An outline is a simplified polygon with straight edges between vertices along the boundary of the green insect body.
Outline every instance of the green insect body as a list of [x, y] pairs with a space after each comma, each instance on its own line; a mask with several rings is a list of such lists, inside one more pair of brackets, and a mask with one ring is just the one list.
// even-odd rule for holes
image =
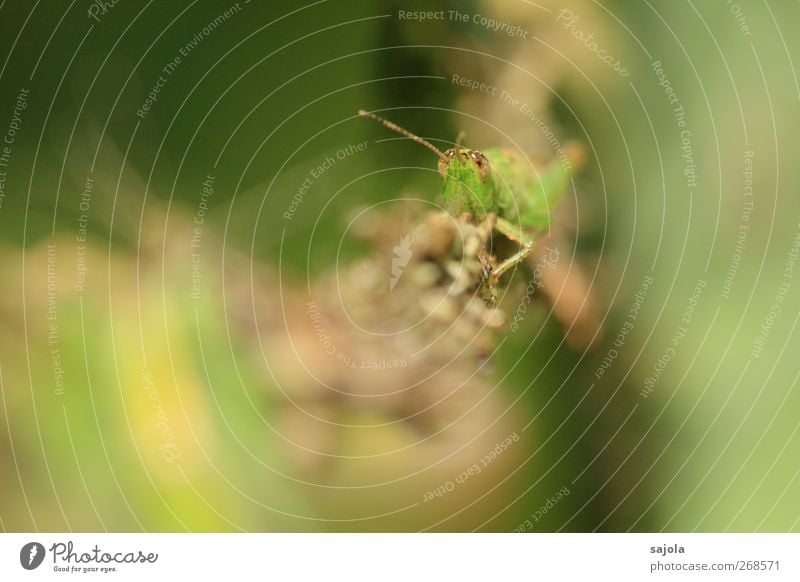
[[466, 211], [481, 220], [491, 213], [523, 228], [546, 230], [550, 225], [550, 217], [568, 186], [572, 175], [572, 167], [557, 160], [537, 174], [528, 159], [516, 150], [505, 148], [493, 148], [480, 151], [463, 148], [453, 148], [444, 153], [445, 159], [440, 160], [440, 172], [443, 177], [443, 203], [450, 214], [458, 215]]
[[[528, 158], [515, 150], [504, 148], [493, 148], [480, 151], [463, 147], [459, 143], [464, 135], [459, 135], [455, 146], [443, 152], [424, 139], [372, 113], [361, 110], [358, 114], [370, 118], [434, 151], [439, 158], [438, 171], [443, 180], [442, 203], [450, 214], [457, 216], [468, 213], [480, 221], [492, 214], [496, 217], [495, 228], [504, 235], [519, 244], [520, 250], [492, 269], [489, 283], [491, 287], [506, 272], [522, 261], [532, 252], [534, 244], [529, 231], [542, 232], [548, 229], [554, 209], [566, 191], [572, 177], [574, 164], [556, 160], [543, 170], [536, 172]], [[582, 152], [575, 151], [571, 157], [578, 163]]]

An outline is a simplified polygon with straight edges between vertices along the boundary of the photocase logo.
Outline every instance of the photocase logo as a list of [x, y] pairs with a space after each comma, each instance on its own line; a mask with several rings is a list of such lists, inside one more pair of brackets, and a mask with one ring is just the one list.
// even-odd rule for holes
[[45, 557], [45, 549], [43, 545], [37, 542], [30, 542], [23, 546], [20, 552], [20, 562], [23, 568], [27, 570], [32, 570], [41, 565]]
[[399, 244], [393, 248], [393, 255], [391, 269], [391, 277], [389, 286], [390, 292], [393, 290], [402, 274], [404, 268], [410, 260], [412, 255], [411, 247], [413, 240], [409, 234], [400, 240]]

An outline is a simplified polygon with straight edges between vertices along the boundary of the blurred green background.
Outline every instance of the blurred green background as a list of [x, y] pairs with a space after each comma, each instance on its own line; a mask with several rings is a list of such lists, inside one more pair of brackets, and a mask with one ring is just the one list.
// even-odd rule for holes
[[[800, 56], [792, 25], [800, 20], [800, 7], [790, 3], [440, 1], [322, 2], [311, 3], [218, 2], [89, 4], [9, 1], [1, 6], [0, 131], [7, 137], [0, 212], [3, 275], [0, 302], [0, 525], [4, 530], [213, 531], [513, 531], [800, 531], [800, 403], [798, 349], [800, 214], [797, 163], [800, 91], [794, 64]], [[493, 364], [493, 389], [445, 447], [381, 409], [340, 413], [341, 430], [297, 417], [290, 400], [314, 383], [299, 366], [288, 366], [279, 330], [304, 317], [308, 287], [369, 253], [369, 246], [351, 235], [349, 222], [361, 209], [380, 203], [395, 213], [403, 197], [433, 201], [440, 185], [431, 153], [355, 116], [359, 108], [374, 110], [445, 148], [463, 128], [470, 147], [518, 147], [546, 159], [555, 156], [552, 139], [585, 143], [590, 159], [564, 204], [564, 257], [583, 274], [604, 325], [590, 349], [571, 347], [546, 302], [537, 302], [516, 333], [507, 333]], [[432, 501], [422, 501], [515, 433], [521, 437], [477, 478]], [[303, 182], [341, 148], [366, 141], [366, 147], [316, 176], [291, 219], [284, 217]], [[199, 285], [191, 244], [202, 250]], [[441, 19], [409, 17], [414, 11], [439, 11]], [[486, 86], [472, 89], [453, 81], [454, 75]], [[334, 406], [322, 397], [312, 401], [317, 412]], [[643, 301], [635, 295], [652, 278]], [[210, 175], [214, 194], [202, 194]]]

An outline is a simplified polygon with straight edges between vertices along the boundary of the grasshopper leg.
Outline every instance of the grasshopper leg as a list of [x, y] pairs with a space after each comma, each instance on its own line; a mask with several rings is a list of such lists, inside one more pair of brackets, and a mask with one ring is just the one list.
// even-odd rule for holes
[[534, 242], [521, 228], [502, 218], [498, 217], [495, 224], [496, 230], [511, 240], [516, 242], [520, 245], [520, 250], [499, 264], [492, 272], [491, 279], [493, 284], [497, 282], [502, 275], [522, 261], [533, 251], [534, 246]]

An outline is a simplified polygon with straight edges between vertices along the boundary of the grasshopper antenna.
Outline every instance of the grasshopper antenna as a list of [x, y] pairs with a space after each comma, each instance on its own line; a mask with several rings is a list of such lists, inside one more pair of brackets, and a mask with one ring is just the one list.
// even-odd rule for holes
[[398, 133], [414, 141], [423, 145], [437, 154], [440, 159], [445, 159], [443, 152], [426, 140], [404, 129], [396, 124], [370, 112], [363, 110], [359, 110], [358, 115], [372, 119], [383, 125], [389, 129]]

